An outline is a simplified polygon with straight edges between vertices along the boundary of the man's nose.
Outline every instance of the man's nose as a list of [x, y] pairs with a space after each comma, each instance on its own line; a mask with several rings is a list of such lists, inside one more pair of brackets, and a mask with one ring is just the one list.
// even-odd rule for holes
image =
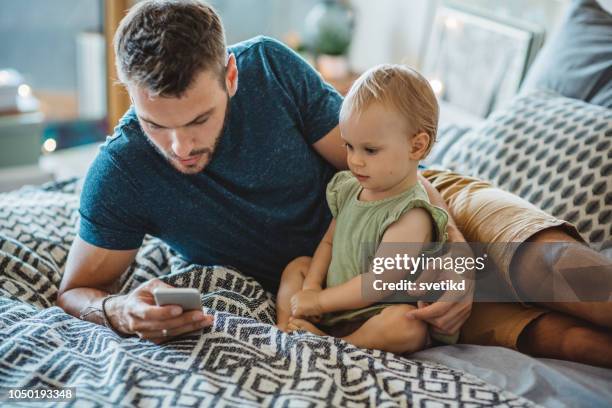
[[172, 131], [172, 143], [171, 148], [174, 154], [182, 158], [187, 158], [194, 147], [193, 140], [188, 133], [181, 129], [176, 129]]

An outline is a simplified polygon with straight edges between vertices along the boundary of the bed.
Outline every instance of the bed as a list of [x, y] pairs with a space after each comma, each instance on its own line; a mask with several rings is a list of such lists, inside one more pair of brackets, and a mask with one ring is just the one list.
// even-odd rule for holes
[[135, 338], [121, 338], [108, 329], [70, 316], [54, 305], [62, 271], [78, 217], [78, 180], [26, 188], [0, 196], [0, 305], [0, 395], [11, 389], [76, 387], [77, 399], [68, 404], [80, 407], [89, 406], [259, 406], [264, 405], [293, 406], [387, 406], [426, 405], [436, 402], [453, 405], [534, 406], [532, 402], [464, 371], [426, 360], [419, 361], [377, 351], [359, 349], [340, 340], [305, 334], [291, 336], [274, 329], [274, 305], [271, 294], [264, 291], [257, 282], [231, 269], [187, 264], [158, 239], [148, 238], [139, 252], [135, 263], [121, 278], [121, 292], [128, 292], [142, 282], [157, 276], [178, 287], [197, 287], [203, 294], [203, 304], [215, 317], [213, 327], [160, 346]]
[[[357, 348], [338, 339], [314, 336], [304, 332], [288, 335], [274, 328], [274, 298], [254, 280], [228, 267], [188, 264], [157, 238], [147, 237], [133, 265], [122, 275], [120, 286], [123, 293], [156, 276], [174, 286], [199, 288], [205, 308], [214, 316], [214, 326], [160, 346], [135, 338], [123, 338], [106, 328], [70, 316], [54, 305], [68, 251], [78, 224], [79, 179], [71, 179], [0, 194], [0, 404], [19, 405], [17, 400], [6, 400], [8, 389], [56, 389], [73, 386], [77, 397], [64, 403], [68, 406], [136, 406], [159, 407], [192, 406], [378, 406], [472, 407], [491, 406], [606, 407], [612, 405], [612, 370], [556, 360], [532, 358], [508, 349], [470, 345], [441, 346], [425, 350], [408, 357]], [[448, 167], [489, 180], [562, 217], [575, 216], [585, 239], [602, 251], [609, 247], [612, 221], [600, 216], [611, 208], [610, 143], [612, 136], [612, 101], [605, 93], [610, 92], [611, 64], [603, 64], [595, 74], [589, 62], [585, 74], [593, 86], [603, 83], [600, 94], [585, 86], [568, 91], [546, 83], [546, 91], [538, 90], [524, 93], [507, 108], [491, 116], [483, 125], [473, 129], [450, 127], [440, 132], [440, 140], [428, 164]], [[590, 192], [577, 215], [568, 212], [577, 192], [569, 197], [540, 185], [531, 186], [530, 168], [512, 169], [512, 154], [522, 154], [520, 149], [543, 149], [560, 156], [544, 142], [552, 134], [556, 143], [560, 143], [559, 135], [573, 136], [558, 126], [561, 116], [568, 127], [576, 126], [588, 133], [588, 160], [580, 160], [583, 149], [563, 153], [589, 182], [578, 187]], [[563, 37], [574, 24], [585, 24], [585, 13], [596, 11], [586, 22], [609, 39], [610, 17], [592, 1], [574, 1], [559, 40], [567, 53], [568, 39]], [[605, 61], [612, 61], [612, 42], [597, 42], [593, 52]], [[537, 139], [515, 125], [529, 120], [539, 121]], [[532, 88], [541, 88], [541, 79], [555, 80], [550, 70], [539, 68], [547, 75], [527, 79]], [[543, 141], [538, 146], [520, 142], [520, 136]], [[549, 157], [543, 157], [531, 167], [544, 170]], [[543, 63], [551, 63], [550, 51], [543, 50]], [[502, 178], [504, 172], [522, 175], [509, 180]], [[506, 167], [494, 173], [496, 159]], [[574, 75], [580, 60], [571, 57]], [[40, 406], [57, 406], [57, 401], [40, 402]], [[470, 146], [479, 145], [478, 155], [471, 154]], [[582, 43], [574, 48], [582, 53], [587, 48]], [[595, 157], [601, 157], [596, 166], [590, 166]], [[591, 202], [597, 211], [586, 211]], [[577, 41], [581, 36], [573, 34], [570, 39]], [[555, 38], [546, 47], [553, 48]]]
[[148, 279], [158, 277], [175, 286], [198, 288], [203, 294], [203, 305], [216, 317], [212, 327], [160, 346], [135, 338], [121, 338], [108, 329], [70, 316], [54, 305], [63, 267], [78, 217], [78, 179], [18, 190], [0, 195], [0, 335], [0, 396], [12, 388], [22, 389], [75, 387], [76, 399], [66, 402], [67, 406], [140, 406], [163, 407], [188, 406], [471, 406], [607, 406], [612, 400], [612, 370], [553, 360], [534, 359], [513, 351], [494, 347], [460, 345], [436, 347], [405, 357], [378, 351], [359, 349], [340, 340], [303, 333], [288, 335], [274, 329], [274, 299], [257, 282], [232, 269], [188, 264], [156, 238], [147, 238], [134, 263], [121, 277], [121, 292], [127, 292]]

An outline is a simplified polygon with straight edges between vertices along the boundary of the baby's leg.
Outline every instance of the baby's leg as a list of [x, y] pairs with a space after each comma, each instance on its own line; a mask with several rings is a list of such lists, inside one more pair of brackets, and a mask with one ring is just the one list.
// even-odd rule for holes
[[[355, 331], [348, 335], [340, 338], [358, 347], [363, 348], [377, 349], [395, 353], [412, 353], [424, 348], [427, 340], [427, 324], [421, 321], [406, 318], [406, 313], [416, 307], [409, 305], [395, 305], [386, 308], [379, 314], [369, 319]], [[329, 335], [307, 320], [296, 318], [290, 318], [288, 325], [288, 331], [305, 330], [317, 335], [325, 336]]]
[[410, 319], [406, 317], [406, 313], [416, 308], [414, 306], [402, 304], [398, 304], [386, 308], [379, 314], [367, 320], [359, 329], [342, 339], [360, 348], [367, 348], [380, 350], [399, 354], [415, 352], [424, 348], [426, 344], [428, 329], [427, 324], [420, 320]]
[[289, 263], [283, 271], [277, 296], [276, 303], [277, 326], [281, 331], [286, 331], [288, 322], [291, 315], [291, 307], [290, 303], [291, 297], [302, 289], [303, 283], [311, 261], [312, 257], [298, 257]]
[[312, 323], [304, 319], [290, 317], [287, 327], [287, 332], [292, 332], [298, 330], [304, 330], [317, 335], [322, 336], [327, 336], [328, 334], [318, 328]]

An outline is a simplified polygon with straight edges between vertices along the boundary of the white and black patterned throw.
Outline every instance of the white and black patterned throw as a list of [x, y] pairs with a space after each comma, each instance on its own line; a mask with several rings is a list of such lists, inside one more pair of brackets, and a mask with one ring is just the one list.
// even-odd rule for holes
[[301, 333], [287, 335], [273, 328], [274, 314], [273, 298], [254, 281], [229, 268], [188, 265], [157, 239], [147, 239], [132, 266], [121, 278], [122, 292], [127, 292], [148, 279], [158, 277], [175, 286], [198, 288], [202, 292], [203, 303], [216, 318], [213, 327], [159, 346], [137, 338], [121, 338], [108, 329], [70, 316], [54, 305], [67, 253], [75, 232], [78, 202], [77, 183], [73, 180], [0, 195], [0, 397], [11, 388], [45, 389], [75, 386], [77, 398], [67, 405], [77, 407], [122, 406], [172, 407], [213, 406], [375, 406], [379, 407], [412, 406], [480, 407], [485, 406], [535, 406], [531, 402], [491, 385], [471, 375], [436, 364], [416, 361], [384, 352], [359, 349], [338, 339]]

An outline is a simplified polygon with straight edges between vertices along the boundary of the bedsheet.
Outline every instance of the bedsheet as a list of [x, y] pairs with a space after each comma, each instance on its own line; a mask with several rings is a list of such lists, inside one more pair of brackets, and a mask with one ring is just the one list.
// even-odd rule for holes
[[554, 408], [570, 407], [575, 408], [587, 407], [592, 408], [606, 408], [612, 406], [612, 370], [568, 361], [531, 357], [513, 350], [497, 347], [458, 344], [458, 345], [435, 347], [413, 354], [411, 358], [421, 361], [435, 362], [470, 373], [494, 385], [547, 407]]

